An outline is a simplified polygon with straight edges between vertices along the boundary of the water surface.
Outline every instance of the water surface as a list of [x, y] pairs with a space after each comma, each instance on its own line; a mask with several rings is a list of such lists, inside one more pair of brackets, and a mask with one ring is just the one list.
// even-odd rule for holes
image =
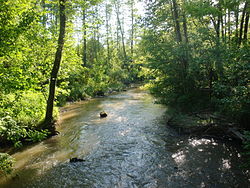
[[[166, 107], [154, 103], [154, 98], [143, 90], [133, 89], [122, 93], [103, 98], [72, 104], [64, 108], [61, 116], [59, 130], [61, 134], [38, 144], [32, 145], [13, 155], [17, 161], [13, 178], [5, 178], [0, 181], [1, 187], [26, 188], [32, 187], [39, 188], [52, 188], [57, 187], [74, 188], [78, 187], [109, 188], [115, 187], [120, 188], [148, 188], [203, 187], [220, 188], [237, 187], [241, 188], [250, 187], [249, 172], [243, 172], [239, 167], [242, 163], [241, 155], [234, 146], [209, 139], [191, 139], [185, 136], [181, 136], [167, 126], [164, 120], [164, 114]], [[76, 157], [86, 160], [83, 162], [69, 163], [69, 158]], [[98, 113], [104, 110], [109, 114], [107, 118], [100, 119]]]

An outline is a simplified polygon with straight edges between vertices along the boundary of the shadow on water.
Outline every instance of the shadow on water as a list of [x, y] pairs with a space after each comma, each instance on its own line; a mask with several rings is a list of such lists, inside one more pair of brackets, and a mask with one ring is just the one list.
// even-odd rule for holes
[[[30, 147], [13, 155], [17, 159], [16, 167], [16, 171], [12, 177], [1, 180], [1, 187], [15, 188], [30, 187], [52, 188], [57, 187], [94, 187], [98, 188], [103, 187], [115, 187], [119, 188], [132, 187], [148, 187], [152, 188], [157, 187], [212, 187], [210, 188], [219, 187], [249, 187], [249, 173], [242, 171], [239, 167], [242, 163], [241, 156], [235, 147], [215, 141], [211, 139], [191, 139], [184, 136], [180, 136], [173, 130], [165, 125], [164, 117], [165, 107], [153, 103], [154, 98], [145, 92], [141, 91], [137, 89], [133, 89], [126, 92], [110, 96], [106, 98], [92, 100], [73, 104], [65, 108], [61, 118], [59, 130], [62, 134]], [[77, 157], [85, 160], [83, 162], [69, 163], [70, 157]], [[107, 118], [100, 119], [98, 113], [104, 109], [108, 114]]]

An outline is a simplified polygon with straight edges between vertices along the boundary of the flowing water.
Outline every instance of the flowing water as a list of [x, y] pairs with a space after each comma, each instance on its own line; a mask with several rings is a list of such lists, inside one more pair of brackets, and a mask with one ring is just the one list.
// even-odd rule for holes
[[[242, 163], [241, 155], [234, 146], [209, 139], [192, 139], [178, 134], [166, 125], [164, 118], [165, 107], [154, 103], [154, 98], [145, 92], [138, 89], [131, 90], [104, 98], [95, 99], [74, 104], [65, 107], [60, 120], [59, 130], [61, 134], [38, 144], [27, 147], [13, 155], [16, 159], [16, 170], [12, 177], [4, 178], [0, 181], [0, 187], [13, 188], [26, 188], [31, 187], [40, 188], [55, 188], [59, 187], [72, 188], [90, 187], [97, 188], [143, 188], [151, 188], [200, 187], [223, 188], [236, 187], [243, 188], [250, 187], [250, 177], [248, 171], [244, 172], [239, 168]], [[85, 160], [75, 163], [68, 162], [73, 156]], [[107, 118], [99, 118], [99, 112], [105, 110], [108, 114]]]

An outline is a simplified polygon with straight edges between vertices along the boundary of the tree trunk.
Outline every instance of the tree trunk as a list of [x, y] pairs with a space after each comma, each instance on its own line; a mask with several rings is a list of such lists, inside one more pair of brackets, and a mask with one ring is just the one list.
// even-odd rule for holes
[[120, 42], [119, 29], [119, 25], [117, 19], [116, 22], [117, 20], [116, 25], [116, 46], [118, 52], [120, 49]]
[[184, 42], [187, 44], [189, 40], [188, 39], [187, 23], [186, 17], [186, 13], [184, 11], [183, 14], [183, 26], [184, 38]]
[[53, 111], [55, 95], [55, 91], [57, 76], [60, 66], [62, 55], [63, 48], [64, 44], [65, 33], [66, 25], [66, 19], [65, 6], [66, 0], [59, 0], [60, 12], [60, 31], [58, 40], [58, 44], [55, 56], [55, 58], [51, 74], [49, 90], [49, 96], [47, 101], [47, 105], [46, 114], [44, 122], [44, 128], [47, 128], [53, 135], [55, 132], [55, 127], [53, 117]]
[[224, 24], [225, 24], [223, 19], [223, 15], [222, 14], [220, 18], [221, 22], [221, 37], [224, 42], [225, 35], [224, 37]]
[[248, 4], [246, 1], [244, 8], [243, 9], [241, 21], [240, 26], [240, 31], [239, 35], [238, 46], [240, 46], [242, 41], [243, 30], [245, 18], [247, 6], [248, 6]]
[[108, 4], [106, 4], [106, 15], [105, 13], [106, 17], [105, 20], [106, 18], [106, 37], [107, 51], [107, 64], [109, 64], [110, 60], [110, 51], [109, 36], [109, 31], [110, 33], [109, 28], [109, 19], [110, 15], [109, 17], [109, 11]]
[[[187, 46], [189, 39], [188, 41], [188, 37], [187, 22], [186, 15], [185, 11], [182, 12], [183, 22], [183, 27], [184, 37], [185, 49], [184, 49], [185, 51], [183, 59], [183, 62], [185, 70], [186, 71], [188, 67], [188, 60], [189, 56], [188, 51], [188, 46]], [[183, 2], [185, 5], [185, 0]]]
[[237, 5], [235, 13], [235, 20], [236, 24], [235, 22], [236, 26], [235, 36], [236, 38], [236, 43], [237, 43], [239, 35], [238, 31], [239, 23], [239, 5]]
[[83, 66], [85, 67], [87, 64], [87, 38], [86, 34], [87, 35], [86, 20], [86, 9], [84, 6], [83, 11], [83, 54], [82, 58], [83, 56], [82, 62], [83, 60]]
[[122, 43], [122, 46], [124, 58], [126, 61], [127, 57], [125, 43], [124, 35], [124, 31], [123, 31], [119, 15], [120, 14], [119, 7], [117, 4], [117, 3], [115, 4], [116, 10], [116, 14], [117, 18], [118, 28], [120, 31]]
[[217, 38], [219, 39], [220, 35], [220, 21], [219, 16], [216, 24], [216, 19], [214, 17], [210, 16], [210, 18], [213, 24], [214, 28], [214, 29], [216, 33]]
[[[93, 44], [94, 58], [96, 61], [97, 62], [98, 62], [98, 58], [99, 46], [99, 24], [97, 23], [95, 27], [92, 29], [94, 29], [93, 34], [94, 43]], [[95, 13], [93, 16], [93, 20], [98, 20], [98, 7], [95, 7], [95, 9], [93, 9]]]
[[231, 38], [231, 12], [229, 8], [228, 10], [228, 39], [230, 42]]
[[244, 34], [244, 40], [246, 43], [247, 40], [248, 30], [249, 26], [248, 28], [249, 22], [249, 12], [247, 12], [246, 15], [245, 23]]
[[176, 0], [172, 0], [173, 6], [173, 13], [175, 25], [176, 37], [177, 42], [182, 42], [182, 40], [180, 26], [179, 20], [178, 7]]
[[133, 60], [134, 46], [134, 0], [131, 0], [131, 57]]
[[[222, 19], [221, 21], [222, 16], [220, 15], [219, 14], [216, 27], [216, 31], [218, 40], [220, 39], [220, 28], [222, 24]], [[219, 4], [219, 11], [221, 11], [221, 8]]]

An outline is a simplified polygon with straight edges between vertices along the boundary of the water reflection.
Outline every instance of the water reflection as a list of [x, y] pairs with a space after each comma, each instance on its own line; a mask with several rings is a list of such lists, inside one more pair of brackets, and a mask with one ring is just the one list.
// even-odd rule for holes
[[[52, 187], [94, 187], [98, 188], [107, 187], [115, 187], [119, 188], [134, 187], [156, 188], [177, 187], [248, 187], [249, 183], [249, 174], [242, 171], [239, 167], [242, 163], [239, 153], [235, 147], [221, 143], [211, 139], [192, 139], [181, 136], [171, 129], [165, 126], [164, 115], [165, 107], [153, 103], [154, 99], [148, 94], [142, 91], [135, 89], [105, 98], [81, 102], [65, 107], [60, 122], [60, 135], [28, 148], [15, 154], [17, 161], [15, 174], [18, 174], [17, 178], [1, 179], [1, 187], [16, 187], [20, 188], [25, 187], [39, 187], [43, 188]], [[74, 163], [69, 163], [70, 157], [77, 157], [85, 160], [84, 162]], [[99, 112], [104, 110], [108, 113], [108, 117], [103, 119], [99, 119]]]

